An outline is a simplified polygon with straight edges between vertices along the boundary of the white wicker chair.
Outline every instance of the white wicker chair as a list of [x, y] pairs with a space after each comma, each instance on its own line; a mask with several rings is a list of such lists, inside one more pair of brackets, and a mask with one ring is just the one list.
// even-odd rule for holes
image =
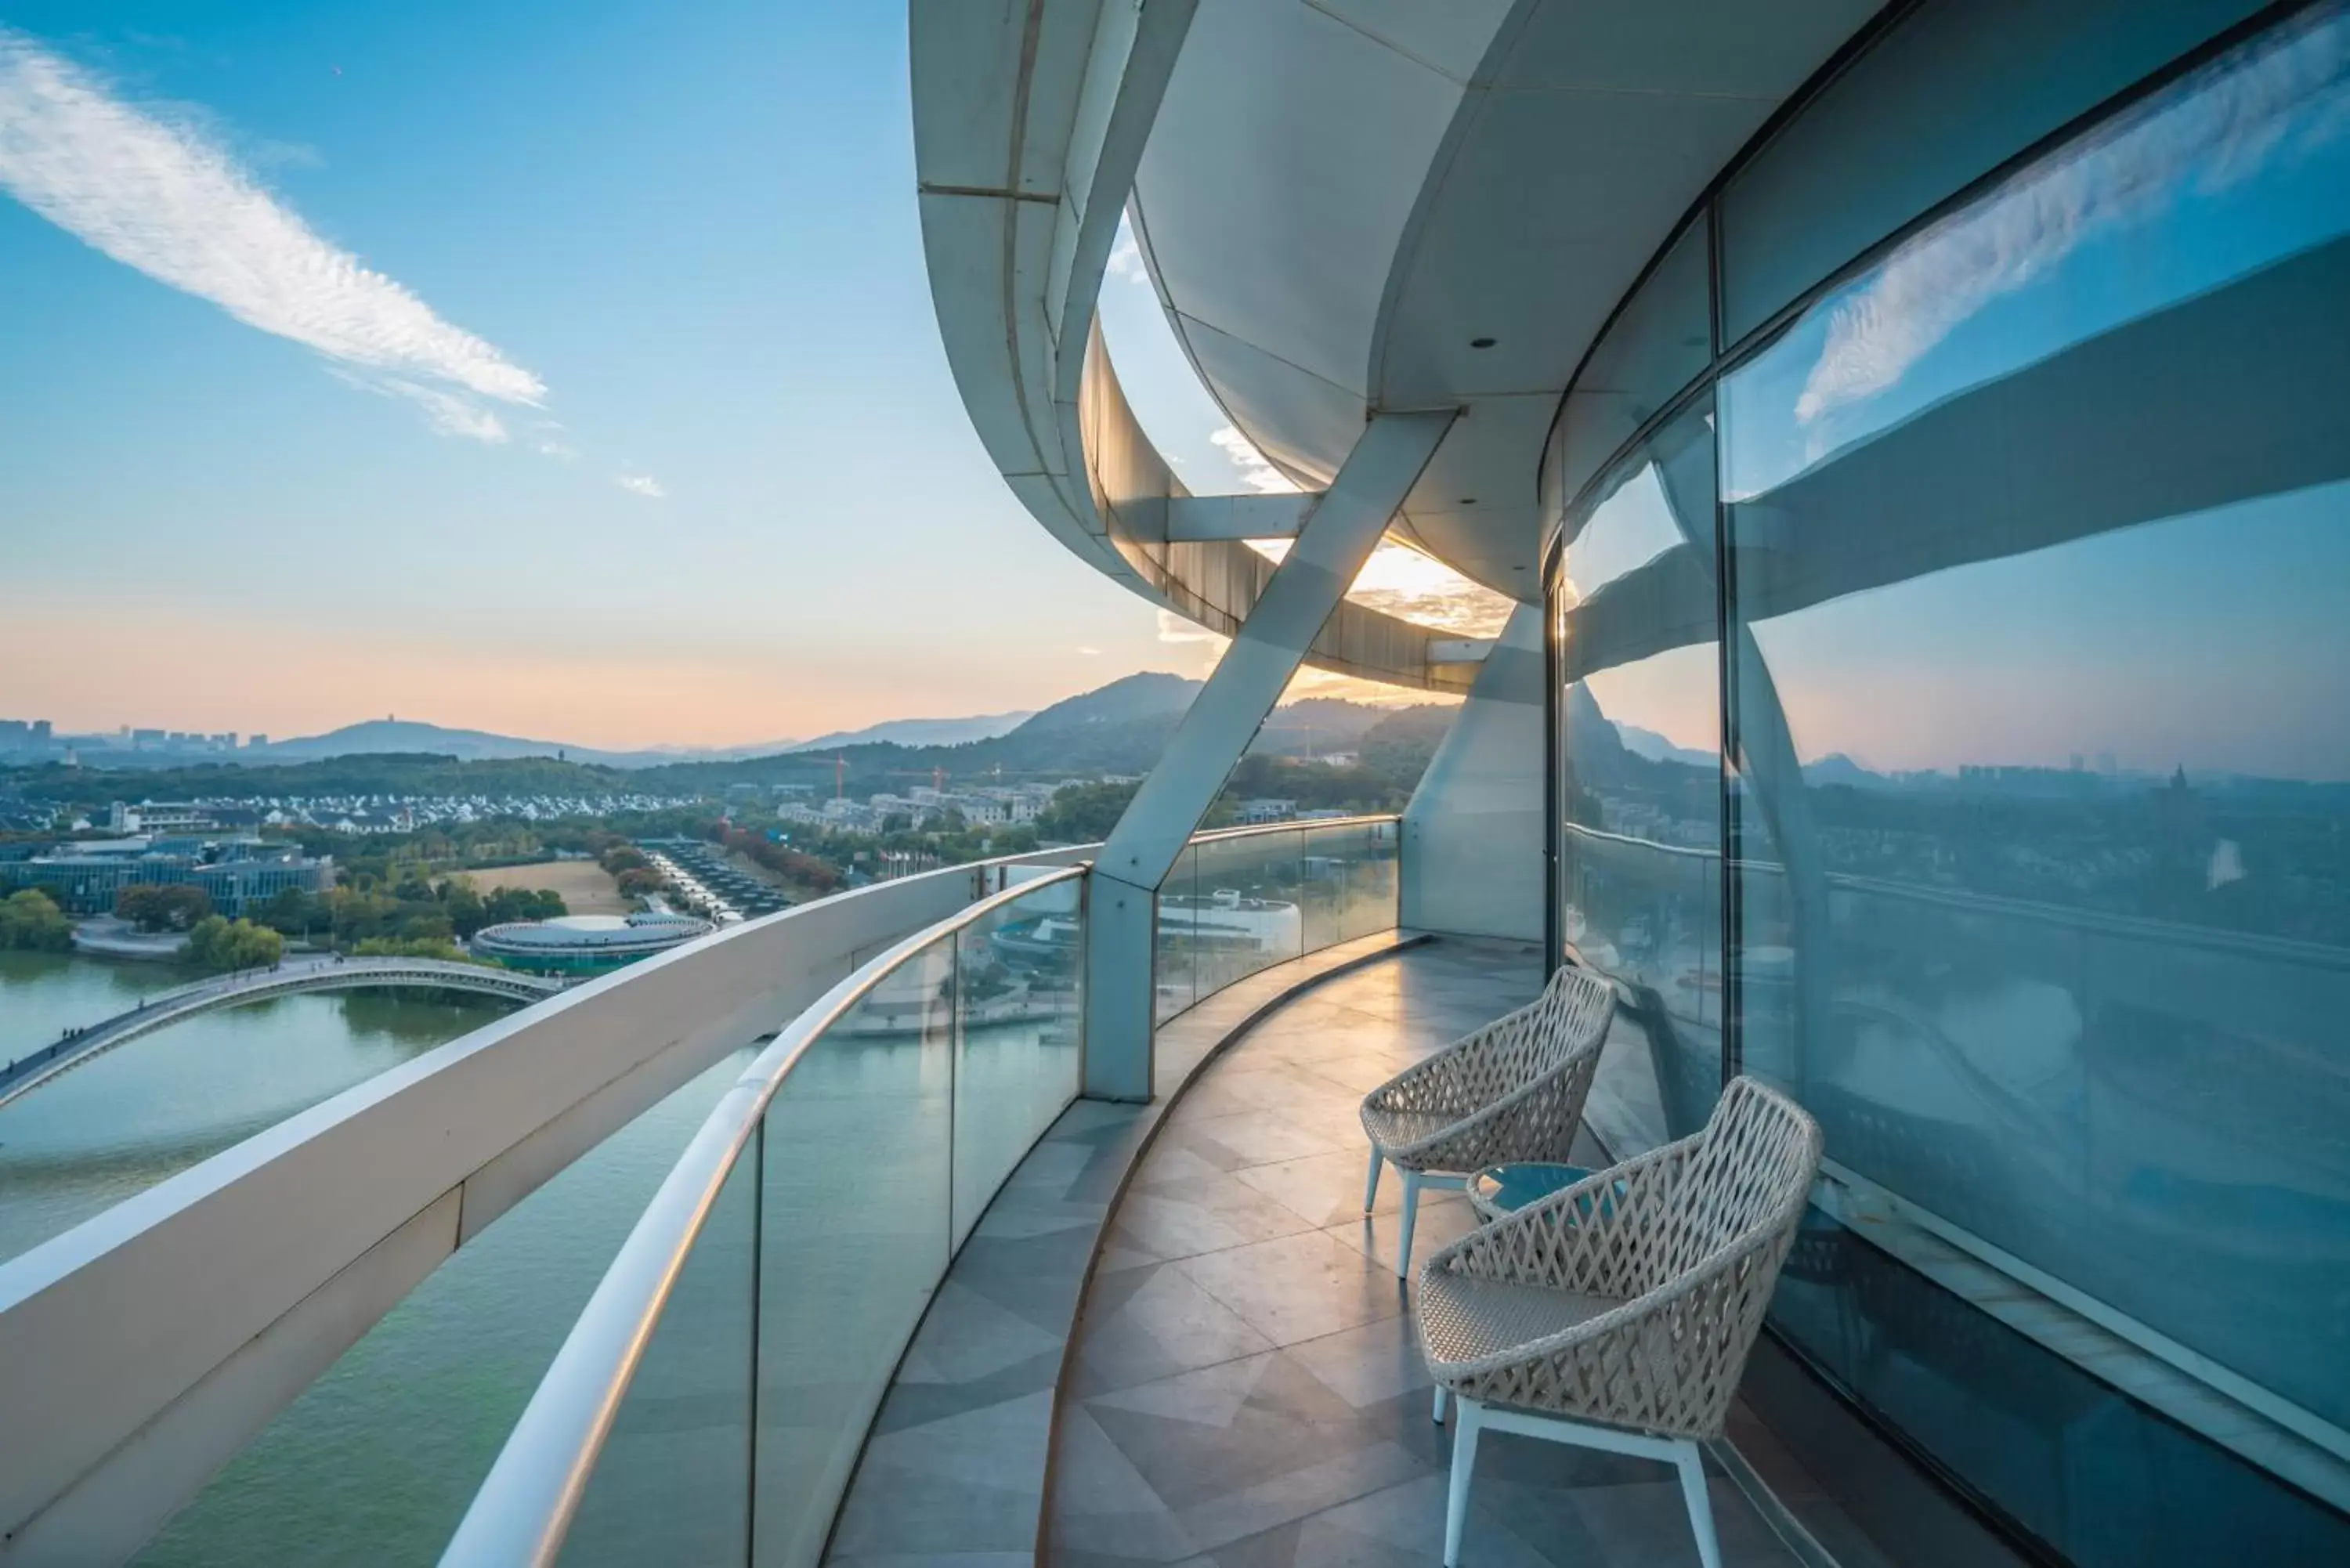
[[1418, 1317], [1441, 1422], [1448, 1393], [1458, 1402], [1444, 1562], [1457, 1566], [1479, 1431], [1505, 1430], [1675, 1463], [1705, 1568], [1720, 1567], [1700, 1444], [1718, 1436], [1808, 1197], [1823, 1147], [1814, 1118], [1777, 1092], [1742, 1076], [1726, 1086], [1704, 1129], [1576, 1183], [1463, 1238], [1430, 1257], [1420, 1274]]
[[1372, 1090], [1361, 1105], [1361, 1120], [1372, 1145], [1364, 1208], [1367, 1216], [1373, 1210], [1382, 1167], [1393, 1162], [1403, 1175], [1404, 1189], [1397, 1273], [1408, 1278], [1419, 1195], [1423, 1185], [1459, 1186], [1469, 1175], [1498, 1162], [1567, 1160], [1613, 1013], [1616, 994], [1608, 981], [1591, 971], [1562, 966], [1539, 999], [1491, 1023]]

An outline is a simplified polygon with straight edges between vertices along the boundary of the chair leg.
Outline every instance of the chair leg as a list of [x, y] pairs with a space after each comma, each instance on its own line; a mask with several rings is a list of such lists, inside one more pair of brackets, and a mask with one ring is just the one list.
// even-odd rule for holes
[[1677, 1445], [1676, 1464], [1703, 1568], [1721, 1568], [1721, 1559], [1708, 1490], [1701, 1450], [1695, 1442], [1684, 1441]]
[[1458, 1568], [1477, 1445], [1482, 1408], [1478, 1402], [1463, 1397], [1458, 1401], [1449, 1490], [1443, 1558], [1445, 1568]]
[[1432, 1418], [1434, 1423], [1440, 1426], [1444, 1424], [1447, 1413], [1448, 1389], [1440, 1384], [1435, 1386], [1433, 1394]]
[[1374, 1145], [1371, 1149], [1363, 1210], [1367, 1217], [1373, 1212], [1384, 1163], [1383, 1153], [1378, 1146]]
[[1419, 1172], [1407, 1168], [1402, 1171], [1403, 1188], [1400, 1214], [1399, 1248], [1397, 1272], [1399, 1278], [1408, 1281], [1421, 1178]]

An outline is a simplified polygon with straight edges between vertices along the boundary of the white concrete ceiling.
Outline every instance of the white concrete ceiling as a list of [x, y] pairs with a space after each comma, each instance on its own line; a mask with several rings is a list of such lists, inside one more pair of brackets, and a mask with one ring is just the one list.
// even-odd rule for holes
[[1874, 0], [1201, 0], [1141, 162], [1133, 209], [1139, 234], [1177, 331], [1213, 395], [1266, 455], [1308, 486], [1327, 482], [1370, 410], [1460, 404], [1468, 409], [1405, 507], [1404, 530], [1464, 575], [1522, 598], [1538, 598], [1536, 476], [1543, 440], [1565, 383], [1609, 312], [1705, 185], [1790, 93], [1878, 7]]

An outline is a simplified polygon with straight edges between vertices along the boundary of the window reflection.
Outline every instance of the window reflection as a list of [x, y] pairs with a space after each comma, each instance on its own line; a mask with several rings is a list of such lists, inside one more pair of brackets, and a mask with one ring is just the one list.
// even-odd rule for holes
[[1737, 961], [1744, 1065], [1795, 1087], [1824, 1120], [1831, 1158], [2333, 1422], [2350, 1420], [2350, 22], [2327, 7], [2148, 99], [1935, 226], [1828, 298], [1721, 386], [1723, 474], [1732, 564], [1731, 850], [1742, 943]]
[[1763, 359], [1723, 385], [1723, 406], [1738, 437], [1724, 454], [1725, 494], [1743, 500], [1777, 486], [1844, 448], [1888, 430], [1951, 397], [2340, 237], [2345, 170], [2350, 167], [2350, 25], [2323, 13], [2279, 32], [2188, 88], [2159, 94], [2035, 164], [1977, 202], [1929, 227], [1811, 311]]
[[1571, 528], [1553, 596], [1562, 613], [1559, 641], [1565, 688], [1560, 707], [1561, 933], [1577, 958], [1617, 979], [1627, 997], [1594, 1096], [1617, 1141], [1648, 1146], [1701, 1124], [1719, 1085], [1721, 1020], [1720, 794], [1714, 481], [1710, 407], [1698, 407], [1670, 423], [1625, 463]]

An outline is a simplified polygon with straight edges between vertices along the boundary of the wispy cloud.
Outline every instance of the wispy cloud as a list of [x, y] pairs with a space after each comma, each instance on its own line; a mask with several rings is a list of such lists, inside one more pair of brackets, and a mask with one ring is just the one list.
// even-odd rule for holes
[[1226, 425], [1212, 431], [1208, 438], [1211, 443], [1222, 450], [1238, 471], [1241, 482], [1256, 492], [1269, 493], [1289, 493], [1296, 492], [1298, 487], [1270, 462], [1253, 444], [1233, 426]]
[[1157, 640], [1169, 644], [1203, 643], [1222, 644], [1228, 639], [1198, 625], [1172, 610], [1162, 607], [1157, 610]]
[[442, 319], [411, 291], [322, 238], [263, 185], [192, 113], [127, 103], [90, 73], [18, 32], [0, 27], [0, 188], [96, 250], [172, 287], [209, 301], [247, 326], [303, 344], [335, 363], [372, 376], [378, 390], [415, 402], [435, 430], [476, 440], [506, 440], [502, 422], [474, 399], [536, 407], [546, 394], [544, 382], [485, 340]]
[[615, 483], [623, 489], [644, 497], [658, 499], [666, 497], [666, 490], [650, 474], [633, 474], [624, 473], [615, 476]]
[[1097, 648], [1079, 645], [1074, 649], [1078, 655], [1087, 657], [1099, 657], [1101, 650]]
[[1794, 407], [1797, 421], [1808, 426], [1846, 406], [1865, 402], [1896, 385], [1950, 334], [2001, 297], [2046, 279], [2079, 247], [2114, 230], [2174, 218], [2183, 199], [2230, 187], [2350, 131], [2350, 26], [2319, 13], [2295, 31], [2283, 32], [2248, 62], [2211, 80], [2155, 99], [1908, 242], [1832, 306], [1824, 346]]
[[328, 373], [347, 384], [371, 394], [405, 400], [418, 407], [429, 426], [438, 433], [503, 445], [510, 441], [510, 433], [495, 412], [469, 398], [392, 376], [358, 374], [329, 364]]

